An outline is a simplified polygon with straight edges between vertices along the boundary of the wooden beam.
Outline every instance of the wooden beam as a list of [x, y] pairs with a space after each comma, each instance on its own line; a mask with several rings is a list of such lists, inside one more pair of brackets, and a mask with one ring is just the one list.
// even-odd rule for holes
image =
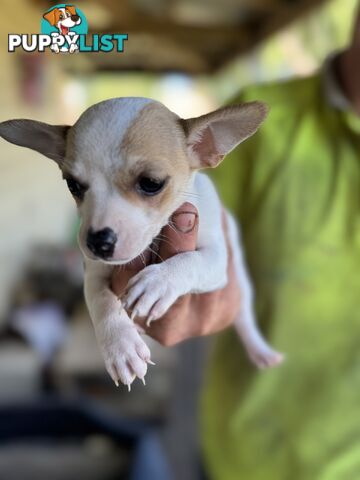
[[[95, 69], [118, 70], [147, 70], [170, 71], [180, 69], [189, 73], [212, 73], [237, 56], [248, 52], [287, 25], [329, 0], [299, 0], [295, 1], [273, 0], [256, 0], [254, 5], [253, 0], [245, 0], [239, 1], [239, 12], [242, 8], [247, 9], [247, 15], [235, 25], [196, 25], [177, 22], [169, 13], [167, 8], [162, 16], [154, 16], [147, 14], [142, 10], [136, 9], [130, 0], [115, 1], [111, 0], [102, 0], [98, 2], [111, 13], [112, 22], [110, 26], [100, 32], [90, 27], [90, 33], [129, 33], [129, 40], [127, 44], [128, 56], [107, 54], [106, 60], [99, 54], [89, 57], [94, 64]], [[140, 43], [135, 43], [135, 38], [141, 36], [153, 40], [155, 48], [148, 50]], [[50, 2], [43, 0], [31, 0], [44, 9], [49, 7]], [[77, 4], [86, 11], [86, 3], [79, 0]], [[267, 14], [261, 13], [261, 6], [268, 10]], [[152, 51], [157, 57], [156, 61], [152, 61]], [[267, 9], [270, 5], [274, 6], [272, 10]], [[177, 5], [175, 0], [170, 5]], [[173, 53], [169, 55], [171, 48]]]

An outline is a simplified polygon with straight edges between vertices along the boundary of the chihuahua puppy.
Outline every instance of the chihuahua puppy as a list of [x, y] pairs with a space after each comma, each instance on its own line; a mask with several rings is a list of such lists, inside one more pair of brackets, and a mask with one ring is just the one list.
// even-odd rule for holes
[[[150, 352], [134, 323], [135, 317], [146, 317], [148, 324], [162, 317], [180, 296], [190, 293], [201, 293], [223, 288], [227, 282], [227, 249], [222, 223], [223, 208], [211, 180], [199, 170], [216, 167], [230, 151], [257, 131], [267, 114], [267, 107], [259, 101], [223, 108], [197, 118], [182, 119], [158, 102], [148, 98], [112, 98], [95, 105], [84, 112], [73, 126], [54, 125], [23, 119], [0, 122], [0, 136], [12, 143], [38, 151], [57, 163], [76, 202], [81, 219], [79, 244], [85, 260], [84, 292], [86, 301], [107, 370], [116, 384], [120, 381], [129, 386], [137, 376], [143, 381], [150, 361]], [[197, 207], [199, 214], [199, 231], [196, 251], [180, 253], [163, 262], [147, 266], [130, 280], [125, 294], [120, 300], [110, 288], [110, 279], [114, 266], [128, 264], [148, 249], [172, 215], [187, 200]], [[253, 308], [253, 294], [240, 246], [237, 227], [233, 218], [226, 212], [229, 235], [242, 295], [241, 308], [234, 324], [252, 361], [260, 368], [274, 366], [280, 363], [283, 357], [266, 343], [257, 328]]]

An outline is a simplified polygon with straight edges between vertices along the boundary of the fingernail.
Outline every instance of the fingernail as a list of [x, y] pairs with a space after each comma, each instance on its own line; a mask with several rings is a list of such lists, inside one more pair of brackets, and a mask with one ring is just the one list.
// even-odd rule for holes
[[191, 212], [181, 212], [177, 214], [175, 213], [173, 216], [173, 221], [175, 228], [179, 231], [183, 233], [190, 233], [194, 228], [196, 221], [197, 216], [195, 213]]

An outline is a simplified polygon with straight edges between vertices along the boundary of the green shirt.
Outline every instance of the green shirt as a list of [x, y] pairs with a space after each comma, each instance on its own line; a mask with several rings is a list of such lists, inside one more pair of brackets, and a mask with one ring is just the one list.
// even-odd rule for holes
[[259, 372], [248, 362], [243, 347], [232, 328], [218, 336], [206, 379], [201, 405], [203, 451], [209, 478], [215, 480], [360, 480], [360, 273], [360, 119], [353, 113], [340, 110], [331, 106], [325, 94], [322, 75], [251, 88], [233, 102], [261, 100], [270, 104], [270, 115], [256, 135], [237, 148], [214, 173], [222, 197], [241, 222], [244, 248], [255, 290], [257, 318], [262, 331], [273, 346], [286, 354], [286, 362], [278, 368]]

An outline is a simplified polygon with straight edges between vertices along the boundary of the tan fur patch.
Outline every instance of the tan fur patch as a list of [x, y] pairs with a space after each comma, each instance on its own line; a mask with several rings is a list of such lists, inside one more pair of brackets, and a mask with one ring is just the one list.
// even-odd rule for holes
[[[120, 146], [122, 159], [124, 157], [125, 163], [117, 173], [116, 183], [124, 195], [133, 203], [145, 204], [165, 210], [173, 201], [189, 178], [190, 170], [185, 148], [185, 137], [177, 116], [160, 103], [154, 102], [144, 107], [139, 115], [129, 127]], [[168, 178], [168, 181], [162, 192], [157, 195], [150, 197], [140, 195], [135, 187], [138, 178], [142, 174], [153, 178], [160, 179]]]

